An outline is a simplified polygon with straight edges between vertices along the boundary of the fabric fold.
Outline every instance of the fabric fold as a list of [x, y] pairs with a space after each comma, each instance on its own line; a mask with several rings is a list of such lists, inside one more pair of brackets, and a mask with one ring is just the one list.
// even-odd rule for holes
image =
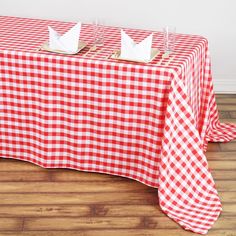
[[220, 215], [222, 208], [220, 200], [212, 176], [208, 167], [207, 160], [202, 148], [202, 141], [196, 128], [195, 120], [190, 106], [188, 100], [186, 88], [181, 80], [179, 80], [178, 75], [173, 75], [171, 89], [167, 106], [166, 119], [162, 144], [162, 150], [159, 171], [159, 202], [162, 210], [171, 218], [184, 228], [200, 234], [206, 234]]

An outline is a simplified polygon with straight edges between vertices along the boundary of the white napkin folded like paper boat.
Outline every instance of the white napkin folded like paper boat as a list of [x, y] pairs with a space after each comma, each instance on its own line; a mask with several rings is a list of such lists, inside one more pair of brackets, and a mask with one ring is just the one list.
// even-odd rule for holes
[[150, 61], [152, 56], [152, 44], [153, 34], [151, 34], [146, 38], [139, 43], [135, 43], [133, 39], [128, 35], [126, 34], [124, 30], [121, 30], [121, 47], [120, 58], [126, 59], [129, 60], [146, 61]]
[[48, 26], [49, 35], [49, 39], [48, 43], [44, 44], [42, 47], [42, 49], [53, 52], [63, 53], [70, 54], [74, 54], [78, 52], [83, 48], [87, 45], [86, 44], [80, 41], [81, 22], [78, 22], [78, 23], [65, 33], [61, 35], [57, 32], [50, 26]]

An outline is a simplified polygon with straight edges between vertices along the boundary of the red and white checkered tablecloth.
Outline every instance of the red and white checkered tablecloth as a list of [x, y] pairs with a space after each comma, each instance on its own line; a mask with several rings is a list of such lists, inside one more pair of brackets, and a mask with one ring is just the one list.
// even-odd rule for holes
[[[105, 27], [105, 47], [94, 58], [91, 52], [84, 57], [89, 48], [86, 48], [76, 55], [61, 55], [37, 50], [41, 44], [47, 40], [47, 26], [51, 25], [61, 33], [69, 29], [75, 23], [0, 16], [0, 157], [25, 160], [47, 168], [70, 168], [80, 170], [112, 174], [131, 178], [150, 186], [159, 188], [159, 202], [163, 211], [184, 228], [202, 234], [207, 233], [221, 212], [221, 204], [204, 154], [208, 141], [224, 142], [236, 138], [236, 126], [231, 124], [220, 124], [213, 89], [207, 39], [200, 36], [177, 34], [176, 51], [172, 54], [175, 58], [168, 66], [165, 59], [161, 65], [157, 65], [161, 54], [148, 64], [119, 61], [105, 58], [120, 47], [120, 29], [115, 27]], [[81, 39], [91, 45], [92, 41], [92, 25], [82, 24]], [[147, 30], [125, 29], [130, 36], [139, 41], [151, 33]], [[154, 32], [153, 47], [162, 47], [162, 36], [161, 32]]]

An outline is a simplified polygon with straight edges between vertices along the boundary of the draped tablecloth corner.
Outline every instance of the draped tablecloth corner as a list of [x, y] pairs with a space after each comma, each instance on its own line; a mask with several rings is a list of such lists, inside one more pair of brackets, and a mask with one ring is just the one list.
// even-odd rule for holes
[[[196, 127], [196, 122], [193, 115], [194, 114], [188, 102], [187, 88], [177, 74], [173, 72], [171, 89], [170, 91], [166, 114], [164, 131], [162, 143], [159, 173], [159, 201], [161, 209], [171, 218], [178, 223], [185, 229], [201, 234], [206, 234], [218, 218], [222, 210], [221, 203], [215, 185], [214, 181], [209, 170], [207, 160], [204, 154], [203, 146], [203, 142]], [[228, 130], [235, 138], [236, 130], [232, 132], [232, 125], [229, 125]], [[212, 118], [219, 113], [214, 109], [209, 113]], [[208, 106], [203, 108], [209, 110]]]

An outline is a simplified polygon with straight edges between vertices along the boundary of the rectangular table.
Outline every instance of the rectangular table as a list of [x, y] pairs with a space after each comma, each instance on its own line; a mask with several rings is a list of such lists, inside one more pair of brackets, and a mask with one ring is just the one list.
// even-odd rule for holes
[[[175, 58], [169, 65], [167, 58], [159, 65], [162, 53], [148, 64], [119, 61], [107, 57], [116, 49], [120, 48], [120, 28], [105, 26], [105, 43], [103, 49], [93, 58], [93, 52], [86, 54], [88, 47], [76, 55], [61, 55], [37, 50], [48, 38], [47, 25], [51, 26], [62, 33], [72, 27], [75, 23], [0, 16], [0, 157], [13, 158], [28, 161], [46, 168], [68, 168], [86, 171], [105, 173], [127, 177], [159, 189], [159, 203], [162, 210], [184, 228], [198, 233], [205, 234], [221, 213], [221, 204], [204, 154], [208, 141], [221, 142], [228, 141], [236, 137], [236, 126], [232, 124], [220, 124], [213, 89], [208, 44], [207, 40], [201, 36], [177, 34], [175, 52], [171, 55]], [[93, 37], [91, 24], [82, 24], [81, 39], [91, 47]], [[149, 30], [124, 29], [135, 40], [140, 41], [151, 33]], [[163, 35], [159, 32], [154, 32], [153, 47], [161, 48]]]

